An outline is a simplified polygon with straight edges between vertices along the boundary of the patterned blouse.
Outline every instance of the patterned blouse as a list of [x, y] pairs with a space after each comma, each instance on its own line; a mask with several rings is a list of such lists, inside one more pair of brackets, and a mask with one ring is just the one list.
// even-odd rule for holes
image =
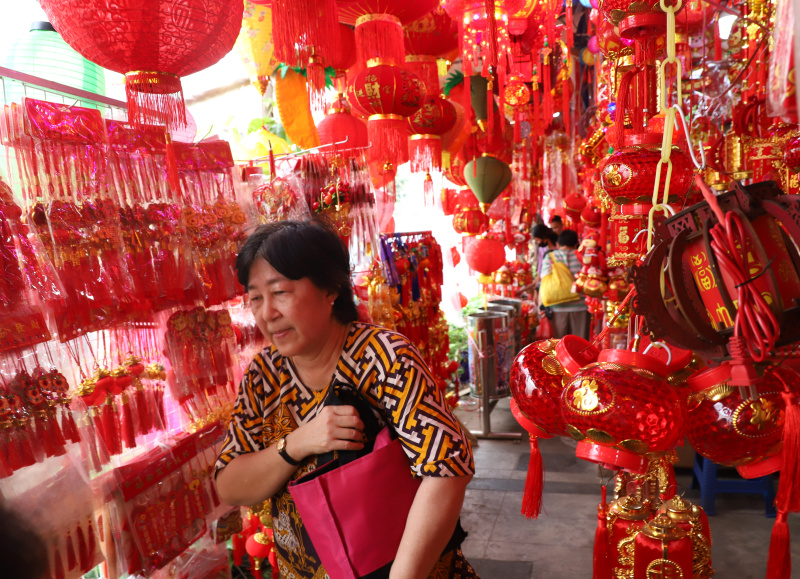
[[[417, 349], [402, 335], [370, 324], [353, 323], [349, 331], [331, 383], [349, 384], [358, 390], [362, 398], [368, 401], [382, 426], [389, 422], [397, 434], [411, 463], [412, 473], [421, 476], [462, 476], [474, 473], [471, 447], [460, 425], [455, 419]], [[255, 357], [242, 381], [227, 436], [216, 466], [218, 472], [239, 455], [267, 448], [292, 431], [316, 417], [323, 407], [321, 403], [328, 388], [319, 393], [306, 387], [299, 378], [290, 358], [285, 358], [271, 345]], [[281, 577], [288, 579], [323, 579], [328, 576], [320, 563], [286, 485], [271, 500], [273, 528]], [[430, 577], [446, 579], [472, 578], [477, 576], [458, 549], [443, 555]], [[317, 457], [311, 456], [303, 460], [293, 476], [293, 480], [315, 470]]]

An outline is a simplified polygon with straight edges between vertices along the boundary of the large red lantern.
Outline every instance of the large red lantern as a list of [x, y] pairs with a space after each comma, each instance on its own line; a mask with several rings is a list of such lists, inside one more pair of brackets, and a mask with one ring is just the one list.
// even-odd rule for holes
[[[606, 194], [618, 204], [641, 202], [648, 202], [652, 200], [656, 170], [661, 158], [660, 145], [652, 145], [640, 146], [636, 145], [622, 148], [602, 160], [599, 166], [601, 184]], [[669, 185], [670, 202], [674, 202], [688, 192], [692, 182], [693, 167], [689, 158], [676, 146], [671, 152], [672, 172]], [[658, 192], [663, 192], [666, 184], [667, 166], [662, 165]]]
[[372, 146], [369, 150], [371, 160], [382, 163], [391, 163], [395, 168], [408, 159], [408, 148], [407, 141], [408, 127], [406, 118], [418, 110], [422, 104], [425, 95], [424, 88], [417, 78], [410, 72], [400, 67], [387, 64], [379, 64], [361, 71], [352, 82], [352, 91], [347, 95], [354, 107], [368, 113], [368, 134]]
[[135, 124], [166, 124], [173, 127], [187, 124], [180, 77], [202, 70], [215, 63], [232, 49], [240, 30], [243, 12], [243, 0], [221, 0], [214, 2], [199, 0], [42, 0], [41, 4], [54, 26], [69, 45], [89, 60], [105, 68], [124, 74], [128, 106], [128, 121]]
[[412, 172], [418, 172], [434, 170], [441, 171], [442, 142], [442, 135], [452, 129], [456, 122], [456, 110], [452, 103], [437, 95], [427, 95], [423, 101], [422, 105], [408, 120], [411, 130], [414, 134], [409, 137], [408, 145]]
[[694, 393], [688, 398], [687, 437], [693, 448], [703, 456], [719, 464], [737, 467], [742, 475], [751, 478], [766, 475], [781, 469], [781, 445], [785, 407], [783, 396], [784, 384], [800, 385], [800, 375], [785, 366], [769, 368], [755, 386], [755, 395], [742, 398], [739, 388], [730, 385], [731, 367], [726, 363], [714, 368], [702, 371], [689, 379], [688, 383]]
[[465, 253], [466, 261], [471, 269], [488, 276], [502, 266], [505, 262], [505, 257], [504, 244], [500, 241], [487, 237], [472, 240], [467, 247]]
[[677, 392], [667, 381], [669, 369], [653, 356], [625, 350], [604, 350], [599, 355], [598, 362], [585, 367], [574, 376], [564, 388], [561, 409], [569, 434], [579, 441], [578, 457], [621, 468], [630, 468], [634, 473], [647, 463], [641, 461], [644, 454], [671, 450], [683, 436], [684, 412], [680, 397]]
[[333, 150], [334, 144], [345, 142], [337, 147], [341, 150], [351, 152], [358, 152], [369, 145], [367, 126], [363, 121], [351, 114], [350, 108], [345, 98], [341, 94], [331, 104], [324, 119], [317, 126], [317, 131], [323, 149]]
[[406, 55], [406, 67], [419, 77], [426, 87], [427, 94], [431, 96], [438, 95], [439, 89], [437, 57], [442, 57], [453, 51], [457, 46], [457, 25], [440, 6], [435, 10], [404, 27]]

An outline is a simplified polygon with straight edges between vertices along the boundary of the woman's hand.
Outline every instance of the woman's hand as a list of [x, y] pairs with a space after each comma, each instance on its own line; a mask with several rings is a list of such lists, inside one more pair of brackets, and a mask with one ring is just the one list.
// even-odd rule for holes
[[354, 406], [325, 406], [316, 417], [294, 431], [286, 437], [286, 450], [292, 458], [299, 461], [311, 455], [324, 453], [335, 450], [361, 450], [364, 446], [364, 426]]

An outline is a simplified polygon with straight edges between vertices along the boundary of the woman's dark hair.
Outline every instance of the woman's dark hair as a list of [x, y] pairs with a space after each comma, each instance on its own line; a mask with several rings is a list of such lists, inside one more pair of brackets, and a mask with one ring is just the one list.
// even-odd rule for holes
[[333, 315], [342, 325], [358, 320], [358, 312], [355, 304], [350, 277], [349, 252], [331, 224], [318, 218], [304, 221], [280, 221], [260, 226], [249, 235], [240, 249], [236, 259], [237, 276], [240, 283], [247, 289], [251, 266], [258, 257], [262, 258], [288, 279], [295, 280], [307, 278], [319, 289], [339, 294], [333, 305]]
[[532, 237], [535, 238], [544, 240], [549, 239], [551, 234], [553, 233], [551, 229], [547, 226], [541, 223], [534, 226], [532, 230]]
[[32, 529], [27, 521], [19, 514], [3, 505], [0, 509], [0, 563], [1, 575], [5, 577], [25, 577], [33, 579], [45, 578], [48, 570], [48, 548], [43, 539]]

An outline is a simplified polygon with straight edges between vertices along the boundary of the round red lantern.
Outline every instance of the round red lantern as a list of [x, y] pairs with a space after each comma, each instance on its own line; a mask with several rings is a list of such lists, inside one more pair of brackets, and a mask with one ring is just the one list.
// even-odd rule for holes
[[489, 226], [489, 219], [487, 215], [481, 211], [479, 207], [475, 206], [473, 207], [465, 207], [456, 209], [453, 218], [453, 227], [456, 232], [460, 234], [473, 235], [479, 235], [487, 230]]
[[406, 118], [418, 110], [422, 104], [425, 95], [424, 88], [417, 78], [410, 72], [400, 67], [386, 64], [380, 64], [362, 70], [352, 82], [351, 104], [356, 108], [363, 110], [369, 114], [367, 124], [369, 139], [372, 145], [369, 150], [371, 160], [383, 163], [390, 163], [396, 167], [408, 160], [407, 134], [408, 130]]
[[727, 363], [701, 372], [687, 380], [693, 394], [688, 398], [687, 437], [693, 448], [703, 456], [719, 464], [736, 467], [750, 478], [754, 476], [764, 476], [781, 468], [780, 454], [785, 402], [781, 394], [784, 390], [783, 382], [793, 385], [800, 383], [800, 375], [785, 366], [778, 366], [767, 371], [757, 385], [755, 396], [743, 400], [739, 388], [727, 384], [731, 378], [731, 368]]
[[420, 172], [433, 170], [441, 171], [442, 142], [441, 136], [453, 128], [456, 122], [456, 110], [451, 102], [437, 95], [433, 96], [429, 95], [424, 98], [421, 108], [409, 117], [408, 122], [411, 130], [414, 134], [409, 137], [409, 154], [412, 172]]
[[464, 177], [464, 168], [466, 164], [465, 157], [460, 151], [457, 155], [450, 155], [450, 161], [449, 165], [445, 164], [443, 171], [444, 175], [449, 181], [463, 189], [469, 190], [466, 180]]
[[[599, 166], [601, 184], [606, 194], [618, 204], [641, 202], [648, 202], [652, 200], [656, 169], [661, 159], [660, 145], [626, 146], [602, 160]], [[672, 163], [672, 174], [670, 179], [669, 194], [670, 202], [675, 202], [687, 193], [692, 183], [693, 166], [689, 158], [678, 147], [673, 147], [670, 158]], [[663, 193], [666, 184], [667, 164], [661, 166], [659, 193]]]
[[356, 64], [355, 37], [353, 29], [347, 25], [339, 23], [338, 25], [340, 41], [340, 51], [337, 53], [325, 55], [326, 64], [334, 69], [335, 75], [333, 81], [334, 87], [339, 93], [346, 93], [346, 71]]
[[601, 214], [594, 205], [588, 204], [582, 209], [580, 216], [581, 221], [588, 227], [593, 228], [599, 228], [601, 224]]
[[567, 195], [563, 202], [565, 211], [570, 220], [574, 223], [576, 223], [580, 220], [581, 213], [588, 203], [586, 198], [576, 193], [572, 193]]
[[414, 21], [404, 26], [405, 46], [407, 55], [429, 55], [437, 57], [443, 57], [449, 54], [458, 47], [457, 24], [445, 11], [441, 6], [437, 6], [434, 10]]
[[567, 435], [566, 426], [560, 411], [561, 398], [564, 386], [563, 382], [583, 367], [596, 361], [598, 350], [578, 336], [570, 335], [560, 340], [542, 340], [528, 345], [518, 354], [513, 362], [510, 375], [510, 385], [511, 393], [525, 417], [537, 428], [535, 435], [541, 438]]
[[[133, 7], [110, 0], [42, 0], [41, 4], [54, 26], [69, 45], [89, 60], [103, 67], [125, 75], [129, 122], [136, 124], [166, 124], [170, 126], [186, 126], [186, 119], [180, 77], [202, 70], [215, 63], [232, 49], [240, 30], [243, 12], [243, 0], [221, 0], [214, 2], [199, 0], [138, 0]], [[170, 18], [158, 18], [160, 14]]]
[[505, 262], [505, 252], [503, 243], [493, 238], [484, 237], [472, 240], [467, 246], [465, 252], [466, 261], [470, 268], [485, 275], [489, 275], [501, 267]]
[[356, 154], [369, 145], [367, 126], [363, 121], [351, 114], [351, 110], [345, 98], [340, 94], [331, 104], [324, 119], [316, 126], [322, 149], [333, 150], [335, 143], [347, 142], [336, 146], [339, 151]]
[[529, 104], [531, 96], [531, 92], [527, 85], [523, 82], [521, 78], [517, 76], [513, 76], [506, 84], [503, 95], [505, 103], [513, 108], [523, 108]]
[[652, 356], [625, 350], [605, 350], [600, 353], [597, 363], [589, 365], [577, 373], [564, 388], [561, 409], [569, 434], [580, 442], [578, 452], [580, 457], [620, 468], [629, 468], [632, 463], [640, 467], [640, 456], [650, 453], [670, 451], [683, 436], [684, 412], [679, 395], [667, 380], [669, 372], [665, 365]]

